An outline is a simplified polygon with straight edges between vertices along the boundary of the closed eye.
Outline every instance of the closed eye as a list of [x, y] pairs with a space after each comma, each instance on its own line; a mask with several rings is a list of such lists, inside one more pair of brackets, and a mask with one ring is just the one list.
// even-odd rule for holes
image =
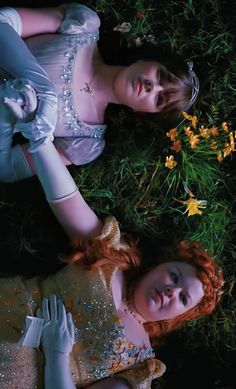
[[167, 82], [169, 77], [168, 72], [164, 69], [161, 68], [159, 72], [159, 84], [162, 86]]
[[165, 101], [165, 97], [164, 97], [163, 93], [159, 92], [156, 97], [156, 107], [162, 107], [160, 106], [164, 105]]
[[188, 301], [187, 297], [182, 293], [180, 293], [180, 299], [183, 305], [186, 306]]
[[170, 272], [170, 274], [171, 280], [175, 283], [173, 284], [177, 284], [179, 280], [179, 279], [178, 275], [174, 272]]

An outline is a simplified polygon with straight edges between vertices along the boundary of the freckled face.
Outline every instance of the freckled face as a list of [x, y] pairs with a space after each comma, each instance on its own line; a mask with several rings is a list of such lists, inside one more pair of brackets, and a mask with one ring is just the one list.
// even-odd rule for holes
[[144, 276], [139, 282], [134, 290], [132, 302], [135, 309], [144, 319], [146, 321], [155, 321], [169, 319], [173, 318], [185, 312], [199, 303], [204, 294], [202, 282], [200, 280], [197, 276], [195, 267], [182, 262], [167, 262], [158, 266]]
[[126, 105], [135, 110], [141, 112], [148, 112], [153, 113], [162, 111], [166, 104], [165, 97], [165, 90], [172, 85], [168, 80], [170, 74], [165, 67], [154, 61], [146, 61], [140, 60], [127, 67], [123, 67], [116, 75], [113, 86], [116, 99], [119, 104]]

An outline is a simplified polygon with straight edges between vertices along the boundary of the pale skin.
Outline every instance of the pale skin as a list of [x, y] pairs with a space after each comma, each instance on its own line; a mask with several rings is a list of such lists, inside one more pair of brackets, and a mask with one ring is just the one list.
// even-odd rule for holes
[[[158, 63], [139, 61], [129, 67], [109, 67], [101, 61], [96, 45], [81, 50], [81, 54], [78, 58], [78, 73], [83, 68], [83, 77], [78, 80], [78, 90], [74, 92], [77, 100], [81, 120], [100, 124], [106, 107], [109, 102], [128, 105], [134, 109], [140, 110], [143, 106], [147, 112], [158, 112], [164, 103], [160, 96], [167, 84], [163, 84], [161, 76], [161, 69]], [[200, 301], [203, 295], [203, 291], [201, 283], [196, 276], [195, 269], [191, 267], [186, 269], [179, 265], [182, 275], [178, 281], [173, 277], [167, 276], [170, 272], [156, 268], [152, 274], [158, 276], [159, 283], [154, 287], [162, 287], [158, 291], [159, 295], [153, 291], [153, 278], [147, 275], [136, 289], [131, 298], [132, 309], [136, 317], [143, 322], [149, 321], [152, 315], [152, 320], [161, 320], [168, 314], [167, 318], [173, 317], [189, 309]], [[70, 239], [80, 236], [87, 238], [94, 238], [101, 232], [103, 224], [97, 216], [84, 200], [80, 193], [76, 192], [58, 202], [54, 201], [50, 202], [50, 207]], [[115, 307], [123, 325], [126, 336], [139, 347], [150, 347], [150, 342], [148, 336], [143, 327], [127, 309], [127, 292], [122, 272], [117, 270], [112, 280], [112, 289]], [[50, 10], [46, 19], [46, 26], [44, 11], [18, 9], [23, 21], [23, 31], [24, 37], [46, 32], [57, 32], [63, 15], [60, 8]], [[32, 155], [32, 158], [37, 170], [37, 166], [45, 167], [44, 171], [40, 170], [44, 176], [48, 176], [48, 184], [51, 177], [60, 184], [62, 172], [64, 180], [71, 180], [70, 174], [65, 167], [61, 165], [61, 158], [53, 144], [50, 142]], [[75, 389], [70, 373], [68, 356], [60, 353], [46, 354], [46, 373], [51, 374], [51, 379], [63, 383], [56, 389]], [[129, 388], [128, 384], [121, 379], [110, 378], [94, 384], [89, 388], [124, 389]], [[84, 87], [84, 82], [91, 82], [92, 89], [98, 93], [96, 98], [79, 90]], [[191, 304], [181, 306], [182, 294], [190, 296]], [[49, 154], [54, 157], [54, 163], [50, 168], [45, 162]], [[90, 66], [86, 66], [86, 72], [84, 72], [84, 61], [89, 55], [91, 59]], [[190, 285], [190, 280], [196, 282], [197, 290], [196, 295]], [[164, 305], [159, 302], [165, 298], [166, 312], [162, 309]], [[93, 101], [93, 107], [91, 110], [91, 101]], [[62, 381], [68, 376], [68, 381]], [[51, 387], [46, 382], [46, 388]], [[151, 299], [155, 302], [150, 304]]]
[[[99, 124], [104, 122], [104, 115], [107, 105], [111, 103], [126, 105], [137, 111], [143, 111], [152, 113], [161, 111], [167, 102], [165, 98], [165, 92], [171, 84], [163, 76], [163, 68], [159, 63], [151, 61], [139, 61], [127, 67], [115, 66], [111, 66], [104, 63], [101, 57], [96, 43], [80, 50], [80, 53], [76, 60], [75, 66], [76, 72], [74, 75], [75, 82], [73, 88], [73, 104], [79, 115], [80, 119], [89, 124]], [[20, 8], [17, 9], [21, 17], [23, 26], [23, 37], [26, 38], [39, 34], [50, 33], [57, 33], [64, 15], [64, 10], [63, 5], [55, 8], [32, 9]], [[33, 173], [35, 173], [35, 169], [33, 160], [25, 145], [23, 149], [26, 157]], [[88, 83], [94, 94], [85, 93], [83, 90], [85, 83]], [[72, 164], [63, 154], [61, 150], [58, 150], [65, 165]]]
[[[131, 297], [132, 309], [137, 319], [129, 312], [127, 304], [127, 291], [123, 276], [122, 271], [117, 270], [112, 280], [112, 288], [114, 303], [118, 314], [124, 327], [124, 333], [131, 341], [139, 347], [150, 347], [150, 340], [142, 325], [137, 320], [144, 322], [148, 321], [174, 317], [179, 314], [184, 312], [194, 306], [200, 301], [204, 294], [201, 282], [197, 277], [195, 268], [180, 262], [174, 262], [167, 265], [159, 265], [151, 272], [147, 274], [137, 286]], [[86, 202], [78, 191], [72, 195], [58, 202], [54, 201], [50, 202], [50, 206], [58, 220], [68, 235], [70, 239], [80, 236], [87, 238], [94, 238], [101, 232], [103, 224]], [[43, 175], [60, 180], [58, 173], [59, 157], [55, 148], [51, 142], [33, 154], [37, 165], [43, 166], [49, 153], [51, 158], [54, 153], [55, 162], [48, 170], [48, 165], [43, 172]], [[62, 165], [59, 170], [64, 169], [64, 181], [71, 180], [71, 177], [67, 169]], [[125, 383], [117, 378], [117, 388], [125, 387]], [[115, 386], [107, 380], [107, 388], [111, 389]], [[58, 354], [58, 365], [62, 357]], [[55, 361], [55, 359], [50, 359], [49, 363]], [[44, 184], [42, 179], [42, 184], [45, 190]], [[63, 374], [63, 370], [58, 370]], [[67, 372], [69, 368], [67, 364]]]

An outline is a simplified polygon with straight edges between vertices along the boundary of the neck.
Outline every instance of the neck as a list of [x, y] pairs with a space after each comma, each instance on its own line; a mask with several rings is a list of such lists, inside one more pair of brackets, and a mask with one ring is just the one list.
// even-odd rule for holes
[[124, 309], [125, 313], [127, 313], [129, 312], [138, 323], [142, 325], [145, 323], [145, 320], [139, 313], [136, 309], [134, 305], [130, 299], [128, 297], [126, 300], [126, 308]]
[[108, 65], [104, 63], [99, 63], [101, 64], [97, 65], [97, 70], [95, 66], [94, 77], [94, 79], [92, 83], [92, 88], [97, 99], [107, 105], [110, 103], [118, 104], [120, 102], [118, 102], [114, 93], [114, 82], [117, 75], [122, 68], [121, 66], [114, 66]]

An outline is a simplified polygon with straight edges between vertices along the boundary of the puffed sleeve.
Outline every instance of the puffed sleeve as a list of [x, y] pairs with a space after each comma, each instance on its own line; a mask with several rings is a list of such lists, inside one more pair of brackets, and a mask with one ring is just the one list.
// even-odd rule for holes
[[9, 24], [16, 32], [20, 37], [22, 34], [22, 23], [21, 18], [19, 14], [15, 8], [9, 7], [2, 7], [4, 8], [0, 8], [0, 22]]
[[65, 34], [77, 34], [87, 32], [93, 32], [97, 30], [100, 26], [100, 20], [98, 16], [95, 11], [88, 7], [84, 5], [75, 3], [72, 3], [65, 6], [65, 16], [62, 22], [60, 27], [59, 32]]
[[153, 358], [136, 365], [133, 367], [115, 375], [117, 377], [121, 377], [125, 379], [129, 384], [131, 389], [151, 389], [151, 384], [153, 380], [162, 376], [166, 372], [166, 367], [164, 363], [157, 359]]
[[79, 138], [67, 137], [57, 137], [54, 142], [56, 146], [60, 148], [67, 159], [71, 161], [75, 165], [83, 165], [88, 163], [94, 160], [100, 156], [105, 146], [105, 142], [103, 139], [84, 137]]

